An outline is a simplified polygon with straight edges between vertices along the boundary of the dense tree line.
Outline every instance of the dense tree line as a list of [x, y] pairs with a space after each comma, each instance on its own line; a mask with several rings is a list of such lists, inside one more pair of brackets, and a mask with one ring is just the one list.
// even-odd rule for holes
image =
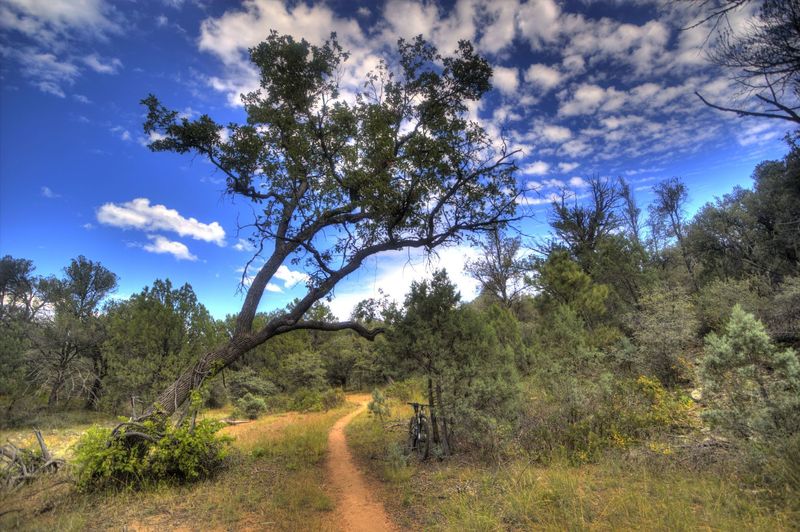
[[[127, 299], [110, 299], [117, 285], [117, 276], [99, 263], [79, 256], [64, 268], [62, 277], [37, 277], [32, 261], [5, 256], [0, 263], [0, 317], [4, 331], [0, 345], [0, 394], [6, 402], [4, 422], [30, 422], [29, 411], [84, 408], [134, 416], [148, 406], [164, 386], [201, 351], [211, 349], [230, 338], [235, 317], [215, 321], [188, 284], [176, 288], [169, 280], [158, 280]], [[283, 394], [288, 397], [302, 389], [322, 392], [331, 387], [363, 387], [380, 381], [381, 369], [370, 343], [361, 341], [351, 332], [330, 333], [296, 331], [249, 353], [246, 360], [232, 367], [225, 376], [204, 389], [206, 401], [217, 406], [238, 399], [249, 392], [266, 397]], [[330, 319], [330, 311], [322, 304], [312, 307], [309, 318]], [[270, 319], [270, 314], [258, 314], [256, 320], [263, 323]]]

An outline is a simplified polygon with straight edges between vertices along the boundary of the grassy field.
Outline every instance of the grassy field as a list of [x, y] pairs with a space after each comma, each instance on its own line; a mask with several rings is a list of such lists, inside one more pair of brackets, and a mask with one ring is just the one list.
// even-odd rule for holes
[[405, 430], [402, 420], [410, 417], [410, 410], [393, 404], [394, 419], [388, 421], [389, 430], [384, 430], [378, 422], [366, 414], [360, 415], [348, 428], [348, 441], [358, 461], [371, 476], [382, 481], [384, 500], [397, 523], [409, 529], [473, 531], [518, 530], [792, 530], [799, 528], [800, 512], [784, 503], [771, 503], [755, 492], [742, 487], [739, 479], [714, 472], [691, 471], [672, 463], [669, 457], [654, 461], [635, 460], [628, 456], [610, 456], [599, 463], [577, 466], [556, 463], [549, 466], [536, 465], [520, 457], [492, 466], [462, 455], [441, 462], [434, 459], [426, 463], [406, 462], [401, 451]]
[[[49, 530], [119, 529], [130, 530], [175, 530], [272, 529], [276, 530], [331, 529], [329, 516], [335, 505], [324, 479], [324, 460], [328, 431], [335, 421], [354, 407], [349, 405], [326, 413], [290, 413], [266, 416], [250, 423], [227, 427], [222, 431], [235, 437], [229, 466], [215, 478], [186, 486], [162, 486], [144, 491], [90, 494], [78, 493], [69, 481], [68, 472], [30, 484], [6, 496], [0, 504], [0, 529]], [[89, 424], [43, 430], [49, 446], [58, 451], [65, 450]], [[16, 431], [3, 434], [17, 441], [26, 439], [24, 432]], [[207, 412], [209, 417], [225, 417], [227, 410]]]

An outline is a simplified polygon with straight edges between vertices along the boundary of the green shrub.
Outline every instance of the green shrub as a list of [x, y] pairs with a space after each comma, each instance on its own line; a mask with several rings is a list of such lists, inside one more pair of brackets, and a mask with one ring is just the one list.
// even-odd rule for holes
[[632, 318], [633, 334], [640, 351], [640, 368], [644, 373], [655, 376], [660, 382], [669, 387], [690, 382], [692, 377], [690, 369], [688, 353], [695, 344], [699, 324], [694, 314], [694, 309], [688, 296], [680, 290], [664, 286], [654, 289], [642, 296], [640, 303], [641, 309]]
[[237, 415], [246, 417], [249, 419], [257, 419], [262, 414], [267, 411], [267, 404], [263, 398], [255, 396], [249, 392], [248, 392], [236, 402], [237, 408]]
[[376, 389], [372, 393], [372, 399], [368, 404], [368, 411], [377, 417], [381, 422], [390, 415], [390, 409], [386, 397], [382, 394], [380, 390]]
[[346, 399], [344, 391], [340, 388], [331, 388], [323, 393], [321, 399], [321, 403], [324, 410], [327, 411], [337, 407], [343, 405]]
[[713, 333], [707, 336], [705, 355], [702, 361], [702, 374], [710, 406], [705, 416], [716, 426], [737, 436], [764, 440], [800, 433], [800, 361], [793, 349], [779, 349], [774, 344], [760, 321], [736, 304], [722, 337]]
[[203, 401], [205, 407], [212, 408], [219, 408], [225, 406], [229, 401], [228, 393], [221, 379], [217, 378], [211, 381], [211, 383], [203, 388]]
[[138, 488], [163, 481], [183, 483], [209, 477], [222, 467], [231, 441], [230, 437], [219, 437], [215, 434], [223, 425], [213, 420], [202, 420], [193, 427], [187, 426], [174, 427], [168, 424], [160, 425], [150, 421], [127, 429], [145, 434], [156, 439], [152, 441], [139, 437], [125, 438], [126, 429], [122, 429], [117, 436], [112, 436], [112, 429], [97, 427], [90, 428], [74, 446], [77, 483], [80, 489], [90, 491], [109, 488]]
[[281, 412], [285, 412], [293, 409], [293, 398], [287, 394], [277, 394], [265, 397], [264, 400], [267, 406], [267, 410], [274, 413]]
[[385, 393], [386, 397], [396, 399], [403, 403], [411, 401], [414, 395], [414, 387], [410, 381], [395, 381], [385, 387]]
[[264, 378], [252, 369], [247, 367], [233, 373], [228, 378], [228, 388], [230, 397], [235, 400], [240, 399], [249, 393], [255, 396], [267, 397], [278, 393], [278, 390], [274, 383]]
[[301, 388], [295, 392], [292, 399], [292, 405], [293, 409], [303, 412], [317, 412], [323, 410], [322, 393], [316, 390]]
[[546, 462], [562, 455], [574, 463], [596, 461], [605, 449], [626, 447], [663, 432], [681, 432], [692, 426], [692, 401], [680, 393], [667, 390], [657, 380], [645, 377], [621, 380], [605, 374], [595, 381], [564, 378], [557, 384], [550, 386], [545, 393], [531, 397], [527, 410], [522, 414], [520, 443], [535, 459]]

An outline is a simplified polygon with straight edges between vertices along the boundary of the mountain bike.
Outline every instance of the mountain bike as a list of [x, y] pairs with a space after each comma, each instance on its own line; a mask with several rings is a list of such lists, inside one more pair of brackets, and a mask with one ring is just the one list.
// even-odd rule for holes
[[429, 405], [418, 403], [406, 403], [412, 406], [414, 410], [414, 414], [409, 423], [408, 447], [411, 453], [416, 453], [423, 460], [427, 459], [429, 455], [431, 439], [429, 422], [425, 414], [425, 407]]

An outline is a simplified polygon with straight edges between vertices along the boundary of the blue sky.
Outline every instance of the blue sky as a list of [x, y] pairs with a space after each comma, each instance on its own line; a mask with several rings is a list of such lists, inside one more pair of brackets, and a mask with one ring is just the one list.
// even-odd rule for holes
[[[102, 263], [121, 277], [117, 297], [127, 297], [159, 277], [192, 284], [200, 299], [217, 318], [237, 311], [241, 300], [236, 288], [249, 255], [236, 222], [246, 223], [250, 207], [222, 195], [223, 179], [201, 158], [149, 152], [141, 126], [144, 111], [138, 102], [150, 92], [189, 117], [205, 112], [223, 124], [244, 118], [237, 94], [255, 87], [255, 74], [246, 59], [246, 51], [274, 29], [317, 43], [334, 31], [352, 56], [342, 80], [351, 90], [399, 38], [422, 34], [447, 52], [461, 39], [471, 39], [495, 68], [494, 91], [469, 114], [496, 136], [502, 131], [519, 152], [520, 183], [530, 191], [527, 211], [534, 216], [520, 227], [528, 235], [544, 231], [548, 197], [564, 186], [580, 196], [590, 175], [623, 176], [633, 184], [643, 208], [651, 198], [650, 188], [660, 179], [679, 175], [688, 183], [693, 209], [738, 185], [748, 186], [755, 163], [784, 155], [783, 123], [724, 115], [704, 107], [693, 94], [696, 89], [712, 100], [730, 103], [738, 94], [723, 73], [707, 63], [700, 48], [709, 28], [680, 31], [699, 18], [692, 5], [643, 1], [460, 0], [440, 3], [391, 0], [387, 2], [323, 2], [147, 0], [0, 0], [0, 253], [34, 260], [40, 274], [55, 274], [79, 253]], [[475, 294], [475, 283], [461, 272], [462, 257], [475, 253], [468, 248], [451, 248], [432, 261], [404, 252], [380, 255], [337, 288], [332, 308], [344, 318], [354, 303], [381, 288], [400, 299], [411, 281], [424, 276], [437, 264], [447, 267], [467, 300]], [[270, 287], [261, 307], [281, 307], [304, 292], [303, 273], [288, 265]], [[738, 13], [731, 20], [735, 28], [747, 23], [748, 12]]]

